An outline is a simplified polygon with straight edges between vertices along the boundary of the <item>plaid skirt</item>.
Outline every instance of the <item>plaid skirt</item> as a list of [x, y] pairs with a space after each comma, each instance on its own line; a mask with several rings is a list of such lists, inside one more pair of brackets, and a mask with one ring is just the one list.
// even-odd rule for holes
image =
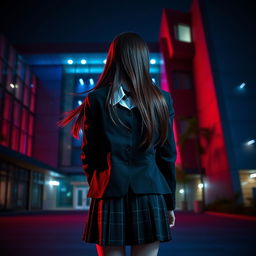
[[100, 199], [92, 198], [91, 201], [89, 210], [85, 224], [82, 237], [82, 241], [89, 243], [94, 243], [103, 246], [113, 246], [136, 245], [153, 242], [157, 240], [161, 242], [166, 242], [172, 240], [171, 232], [169, 222], [168, 212], [164, 198], [162, 194], [133, 194], [132, 190], [129, 187], [129, 192], [123, 197], [102, 198]]

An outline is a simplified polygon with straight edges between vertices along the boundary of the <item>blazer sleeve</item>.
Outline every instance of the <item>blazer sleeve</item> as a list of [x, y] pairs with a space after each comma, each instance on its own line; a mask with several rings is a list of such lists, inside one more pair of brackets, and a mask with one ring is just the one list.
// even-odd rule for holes
[[93, 101], [91, 97], [90, 92], [86, 97], [84, 103], [84, 116], [82, 129], [83, 131], [83, 136], [81, 149], [82, 151], [81, 153], [82, 167], [86, 177], [89, 185], [90, 185], [91, 180], [95, 169], [97, 160], [96, 161], [97, 146], [98, 148], [97, 130], [98, 126], [97, 123], [97, 119], [95, 113]]
[[168, 93], [168, 100], [167, 102], [169, 111], [168, 130], [168, 137], [166, 141], [163, 146], [160, 146], [160, 145], [156, 147], [156, 162], [160, 170], [166, 179], [169, 186], [172, 192], [172, 194], [165, 194], [163, 195], [165, 199], [168, 211], [169, 210], [174, 210], [176, 206], [176, 199], [175, 195], [176, 191], [176, 174], [175, 163], [177, 156], [176, 145], [174, 137], [173, 126], [174, 113], [173, 102], [172, 98], [170, 93]]

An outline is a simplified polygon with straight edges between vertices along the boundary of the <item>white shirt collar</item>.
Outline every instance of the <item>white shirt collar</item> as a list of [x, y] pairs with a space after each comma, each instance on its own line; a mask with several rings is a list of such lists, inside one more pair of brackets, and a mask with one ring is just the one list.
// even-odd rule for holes
[[124, 84], [120, 84], [119, 88], [118, 90], [114, 92], [114, 100], [112, 104], [113, 105], [114, 105], [121, 101], [123, 97], [125, 94], [124, 90], [123, 89], [123, 88], [129, 91], [129, 88]]

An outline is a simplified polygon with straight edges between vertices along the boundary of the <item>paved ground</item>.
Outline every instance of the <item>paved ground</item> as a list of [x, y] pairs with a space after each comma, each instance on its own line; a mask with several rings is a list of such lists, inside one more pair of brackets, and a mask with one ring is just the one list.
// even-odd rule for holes
[[[97, 256], [94, 244], [82, 243], [81, 238], [86, 212], [75, 212], [60, 212], [24, 214], [9, 216], [0, 216], [0, 256], [52, 256]], [[167, 255], [174, 256], [214, 256], [245, 256], [256, 255], [256, 222], [203, 214], [199, 214], [180, 212], [176, 211], [176, 226], [172, 228], [173, 241], [162, 243], [158, 255], [163, 256]], [[127, 256], [130, 252], [129, 245], [127, 248]]]

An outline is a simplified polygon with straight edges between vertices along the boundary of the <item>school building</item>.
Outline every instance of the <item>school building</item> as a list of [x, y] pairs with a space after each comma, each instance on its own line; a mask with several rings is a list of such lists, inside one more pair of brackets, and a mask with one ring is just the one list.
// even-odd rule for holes
[[[255, 53], [251, 52], [254, 47], [246, 19], [240, 19], [240, 25], [236, 26], [229, 20], [241, 11], [242, 6], [221, 3], [221, 12], [209, 1], [194, 0], [189, 11], [185, 13], [170, 9], [163, 9], [159, 31], [159, 42], [148, 44], [150, 51], [150, 71], [152, 78], [157, 85], [172, 94], [175, 111], [174, 130], [178, 149], [177, 168], [177, 209], [193, 210], [197, 202], [207, 205], [221, 198], [234, 199], [239, 203], [249, 206], [256, 200], [256, 151], [255, 147], [256, 116], [252, 110], [256, 108], [253, 66], [255, 59]], [[62, 113], [75, 107], [81, 103], [85, 95], [74, 96], [70, 93], [84, 91], [94, 86], [104, 67], [109, 43], [102, 43], [13, 45], [6, 36], [0, 35], [0, 211], [66, 209], [89, 209], [90, 199], [86, 198], [88, 185], [81, 166], [81, 140], [74, 139], [70, 132], [71, 124], [64, 128], [59, 128], [56, 124]]]

